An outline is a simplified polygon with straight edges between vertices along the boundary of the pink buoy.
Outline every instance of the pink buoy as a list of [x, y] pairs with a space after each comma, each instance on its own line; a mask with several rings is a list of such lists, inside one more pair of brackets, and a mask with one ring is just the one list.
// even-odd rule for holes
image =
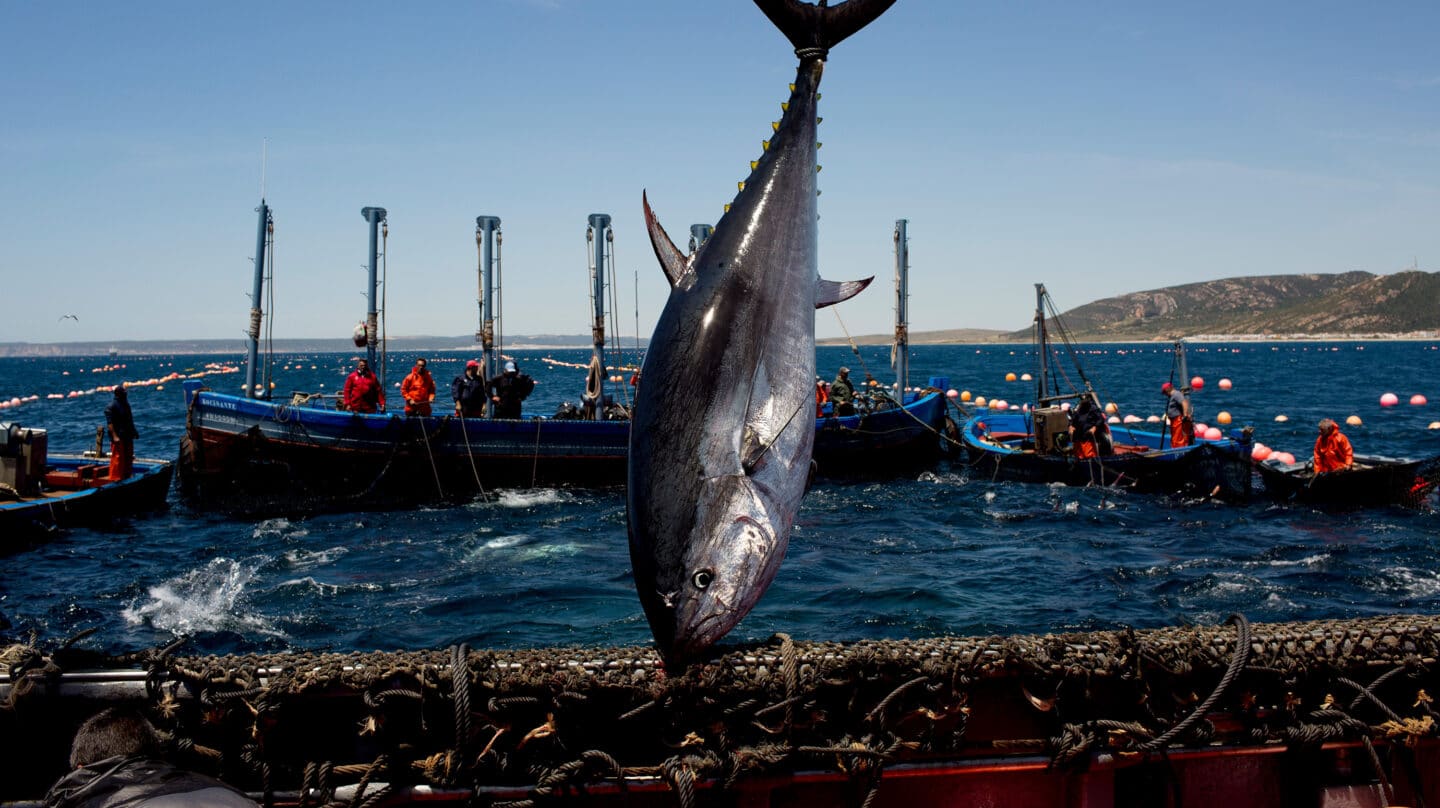
[[1295, 464], [1295, 458], [1293, 454], [1286, 452], [1274, 452], [1271, 457], [1282, 463], [1289, 464]]
[[1268, 447], [1260, 443], [1256, 443], [1252, 449], [1252, 458], [1256, 461], [1263, 461], [1272, 455], [1272, 450]]
[[1421, 394], [1415, 394], [1410, 399], [1410, 404], [1416, 406], [1422, 406], [1428, 403], [1425, 396]]
[[1228, 378], [1221, 378], [1218, 383], [1218, 387], [1222, 390], [1231, 390], [1233, 385], [1232, 381]]
[[946, 397], [950, 399], [955, 399], [959, 397], [959, 392], [954, 389], [949, 389], [946, 393]]
[[1204, 381], [1203, 378], [1197, 375], [1190, 380], [1190, 386], [1192, 390], [1197, 391], [1202, 389], [1204, 385]]
[[1393, 393], [1387, 392], [1382, 395], [1379, 400], [1380, 407], [1390, 407], [1396, 405], [1398, 402], [1398, 397]]
[[1203, 436], [1205, 432], [1209, 429], [1209, 425], [1198, 422], [1194, 422], [1193, 427], [1195, 434]]
[[1223, 436], [1222, 431], [1216, 427], [1210, 427], [1204, 431], [1204, 439], [1212, 441], [1220, 440]]

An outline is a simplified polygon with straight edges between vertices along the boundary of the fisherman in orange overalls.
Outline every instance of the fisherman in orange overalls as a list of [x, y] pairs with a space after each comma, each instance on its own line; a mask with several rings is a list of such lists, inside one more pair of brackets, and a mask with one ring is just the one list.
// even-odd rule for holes
[[1319, 421], [1319, 435], [1314, 446], [1313, 459], [1313, 469], [1315, 473], [1331, 472], [1350, 468], [1353, 464], [1353, 449], [1347, 437], [1338, 430], [1338, 426], [1334, 420], [1326, 418]]
[[113, 387], [113, 400], [104, 410], [111, 442], [110, 463], [108, 476], [112, 480], [122, 480], [133, 474], [134, 441], [138, 436], [124, 383]]
[[405, 404], [404, 411], [407, 416], [431, 416], [431, 403], [435, 396], [436, 387], [433, 378], [427, 369], [427, 359], [417, 358], [414, 367], [402, 382], [401, 389]]
[[1172, 447], [1178, 448], [1191, 445], [1194, 441], [1194, 424], [1190, 403], [1186, 398], [1182, 390], [1177, 389], [1169, 382], [1162, 384], [1161, 393], [1167, 397], [1166, 416], [1169, 426]]

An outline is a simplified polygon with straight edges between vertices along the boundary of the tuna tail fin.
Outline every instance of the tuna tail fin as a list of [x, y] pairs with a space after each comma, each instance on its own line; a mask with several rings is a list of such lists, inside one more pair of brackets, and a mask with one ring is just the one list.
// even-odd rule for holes
[[865, 289], [873, 281], [874, 276], [862, 280], [841, 282], [828, 281], [822, 278], [817, 280], [815, 308], [818, 309], [841, 302], [855, 296]]
[[845, 0], [834, 6], [827, 6], [826, 0], [820, 0], [818, 6], [796, 0], [753, 0], [756, 4], [790, 41], [801, 58], [815, 57], [824, 60], [830, 48], [861, 29], [878, 17], [892, 5], [896, 0]]
[[658, 221], [648, 203], [648, 195], [642, 190], [642, 203], [647, 231], [657, 258], [672, 288], [679, 286], [686, 275], [691, 272], [691, 259], [680, 252]]

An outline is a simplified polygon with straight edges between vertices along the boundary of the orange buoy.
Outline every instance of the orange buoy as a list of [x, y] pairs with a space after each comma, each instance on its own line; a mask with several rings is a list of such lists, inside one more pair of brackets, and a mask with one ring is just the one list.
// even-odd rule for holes
[[1414, 394], [1410, 399], [1410, 404], [1416, 406], [1422, 406], [1428, 403], [1425, 396], [1421, 394]]
[[1190, 380], [1190, 385], [1191, 389], [1197, 391], [1203, 388], [1204, 384], [1203, 378], [1197, 375]]
[[1222, 390], [1228, 390], [1232, 389], [1233, 383], [1229, 378], [1221, 378], [1218, 383], [1218, 387]]
[[1362, 419], [1357, 415], [1350, 415], [1346, 420], [1346, 424], [1350, 426], [1361, 426], [1363, 423]]
[[1220, 440], [1223, 436], [1222, 431], [1216, 427], [1208, 427], [1203, 434], [1204, 439], [1212, 441]]
[[1283, 423], [1288, 422], [1288, 415], [1280, 414], [1274, 417], [1275, 422], [1279, 423]]
[[1106, 404], [1104, 409], [1107, 414], [1115, 414], [1118, 412], [1118, 408], [1117, 404], [1113, 402], [1110, 402]]
[[978, 396], [974, 398], [973, 403], [978, 407], [983, 407], [987, 405], [987, 399], [983, 396]]
[[1007, 382], [1011, 382], [1016, 381], [1017, 377], [1015, 373], [1010, 372], [1006, 374], [1005, 379]]
[[972, 399], [972, 395], [970, 391], [967, 390], [960, 393], [960, 397], [961, 401], [966, 402], [970, 402]]
[[1216, 420], [1219, 424], [1226, 425], [1230, 424], [1233, 421], [1230, 413], [1226, 411], [1222, 411], [1217, 414]]
[[1293, 454], [1286, 452], [1275, 452], [1270, 456], [1285, 464], [1295, 464], [1295, 458]]
[[1257, 461], [1263, 461], [1272, 455], [1273, 450], [1261, 443], [1255, 443], [1252, 449], [1252, 458]]

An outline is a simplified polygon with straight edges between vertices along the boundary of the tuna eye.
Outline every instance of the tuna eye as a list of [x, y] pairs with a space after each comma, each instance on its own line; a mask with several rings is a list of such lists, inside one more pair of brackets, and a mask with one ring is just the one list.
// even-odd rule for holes
[[694, 586], [698, 589], [705, 590], [712, 582], [714, 577], [713, 572], [708, 570], [700, 570], [695, 573], [692, 579]]

